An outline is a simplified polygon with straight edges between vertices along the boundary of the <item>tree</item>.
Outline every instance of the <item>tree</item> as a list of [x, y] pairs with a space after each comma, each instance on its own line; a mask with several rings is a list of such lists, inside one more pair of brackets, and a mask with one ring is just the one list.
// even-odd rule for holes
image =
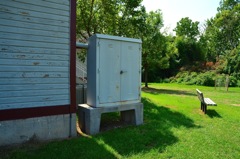
[[199, 22], [194, 22], [190, 19], [187, 16], [186, 18], [182, 18], [177, 24], [176, 28], [173, 30], [176, 32], [176, 36], [175, 41], [178, 49], [179, 55], [179, 60], [180, 60], [179, 64], [180, 68], [181, 66], [193, 64], [193, 62], [197, 61], [201, 61], [203, 58], [201, 47], [200, 43], [198, 41], [200, 34], [198, 27]]
[[114, 35], [116, 34], [117, 26], [119, 18], [119, 5], [116, 0], [77, 0], [77, 35], [80, 41], [85, 42], [92, 34], [99, 33], [113, 34]]
[[239, 45], [240, 29], [239, 20], [240, 22], [240, 4], [238, 1], [234, 0], [224, 0], [220, 2], [220, 7], [218, 8], [218, 12], [214, 18], [207, 20], [206, 36], [208, 40], [208, 46], [209, 50], [208, 55], [211, 55], [216, 57], [216, 61], [218, 61], [220, 57], [220, 56], [224, 56]]
[[175, 54], [168, 51], [174, 50], [172, 46], [166, 44], [166, 39], [164, 35], [160, 31], [163, 25], [163, 21], [162, 14], [160, 10], [154, 12], [146, 13], [145, 7], [141, 5], [141, 0], [130, 1], [128, 0], [87, 0], [87, 2], [84, 0], [78, 0], [77, 7], [77, 32], [78, 38], [81, 42], [85, 42], [93, 34], [98, 33], [129, 37], [142, 39], [142, 63], [144, 72], [145, 80], [145, 84], [147, 87], [148, 79], [148, 75], [149, 69], [152, 69], [155, 64], [163, 68], [169, 67], [169, 58]]
[[217, 10], [220, 11], [227, 10], [231, 10], [237, 5], [240, 3], [239, 0], [221, 0], [220, 3], [220, 5]]
[[130, 1], [126, 0], [77, 0], [77, 34], [80, 41], [85, 42], [93, 34], [97, 33], [114, 35], [132, 37], [139, 37], [138, 30], [135, 29], [136, 25], [143, 22], [142, 15], [145, 9], [141, 4], [141, 0]]
[[229, 75], [237, 73], [237, 74], [240, 73], [240, 44], [238, 47], [228, 52], [227, 56], [224, 56], [224, 58], [221, 58], [220, 62], [219, 62], [221, 66], [220, 67], [219, 69], [218, 67], [218, 71], [221, 73], [227, 74]]
[[126, 0], [120, 0], [120, 5], [119, 7], [120, 9], [118, 14], [120, 15], [118, 23], [119, 29], [116, 35], [121, 36], [137, 38], [141, 38], [143, 32], [145, 28], [146, 12], [145, 7], [141, 5], [142, 0], [136, 0], [132, 1]]
[[175, 29], [173, 30], [175, 31], [177, 36], [181, 36], [185, 38], [189, 38], [195, 40], [196, 40], [196, 39], [199, 35], [199, 31], [198, 27], [199, 23], [198, 21], [194, 22], [188, 17], [184, 17], [186, 18], [182, 18], [178, 23], [177, 21], [177, 25]]
[[144, 74], [145, 87], [148, 87], [148, 74], [149, 70], [153, 65], [158, 63], [158, 62], [161, 58], [161, 53], [163, 41], [163, 36], [160, 32], [160, 30], [163, 25], [163, 19], [160, 10], [158, 10], [154, 12], [152, 11], [148, 13], [146, 13], [146, 18], [145, 29], [143, 33], [142, 34], [143, 47], [142, 54], [142, 62], [143, 66]]
[[[77, 35], [77, 39], [81, 42], [86, 43], [90, 36], [97, 33], [114, 35], [118, 36], [122, 36], [136, 38], [141, 38], [140, 34], [142, 31], [142, 25], [145, 21], [144, 17], [145, 9], [141, 4], [141, 0], [130, 1], [126, 0], [77, 0], [77, 30], [76, 28]], [[81, 50], [78, 54], [80, 59], [84, 60], [86, 55], [86, 50]]]
[[240, 51], [239, 47], [240, 43], [239, 44], [240, 38], [239, 40], [240, 34], [240, 24], [239, 26], [240, 18], [240, 4], [238, 0], [221, 0], [220, 5], [218, 8], [218, 12], [215, 17], [207, 20], [207, 25], [206, 30], [204, 35], [206, 40], [206, 49], [207, 47], [206, 54], [208, 60], [213, 60], [215, 56], [215, 61], [217, 62], [216, 67], [216, 71], [219, 73], [223, 73], [230, 77], [230, 83], [232, 77], [239, 80], [240, 76], [239, 74], [240, 68]]

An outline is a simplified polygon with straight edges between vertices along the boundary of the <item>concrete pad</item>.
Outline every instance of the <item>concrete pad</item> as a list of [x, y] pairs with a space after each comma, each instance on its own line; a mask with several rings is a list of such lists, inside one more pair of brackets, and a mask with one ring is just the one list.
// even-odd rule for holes
[[31, 140], [44, 140], [61, 139], [78, 136], [77, 135], [76, 130], [76, 115], [74, 112], [73, 114], [69, 114], [57, 115], [41, 117], [32, 118], [15, 120], [4, 121], [0, 121], [0, 146], [5, 145], [17, 144], [27, 142]]
[[132, 104], [128, 104], [110, 107], [92, 107], [86, 104], [79, 104], [77, 113], [79, 121], [79, 125], [82, 131], [87, 134], [93, 135], [99, 133], [100, 128], [101, 116], [102, 113], [116, 112], [120, 112], [121, 114], [121, 120], [132, 124], [135, 125], [139, 125], [143, 123], [143, 104], [141, 103], [136, 103]]

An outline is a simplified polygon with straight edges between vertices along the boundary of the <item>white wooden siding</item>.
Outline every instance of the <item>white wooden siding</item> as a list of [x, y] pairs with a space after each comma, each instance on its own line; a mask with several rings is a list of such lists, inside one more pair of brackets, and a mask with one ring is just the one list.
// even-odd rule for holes
[[70, 53], [70, 4], [69, 0], [0, 0], [0, 110], [18, 108], [40, 107], [47, 106], [66, 105], [70, 104]]

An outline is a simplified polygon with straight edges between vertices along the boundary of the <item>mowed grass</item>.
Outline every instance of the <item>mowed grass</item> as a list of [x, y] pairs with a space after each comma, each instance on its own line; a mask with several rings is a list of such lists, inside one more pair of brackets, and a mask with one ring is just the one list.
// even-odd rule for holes
[[[78, 158], [88, 159], [99, 158], [150, 158], [199, 159], [240, 159], [240, 88], [230, 88], [228, 92], [223, 89], [216, 90], [212, 87], [192, 86], [173, 84], [162, 84], [150, 83], [148, 89], [143, 88], [142, 95], [142, 101], [144, 104], [144, 124], [139, 126], [113, 125], [118, 121], [119, 113], [104, 114], [102, 120], [112, 124], [112, 129], [100, 133], [94, 136], [83, 136], [66, 140], [47, 142], [49, 143], [32, 143], [8, 149], [4, 148], [0, 151], [0, 158], [33, 158], [46, 159], [50, 158], [63, 159], [67, 158], [71, 159]], [[216, 107], [208, 107], [207, 114], [203, 114], [200, 109], [200, 103], [196, 95], [196, 87], [204, 93], [205, 97], [209, 97], [219, 105]], [[112, 123], [108, 120], [114, 121]]]

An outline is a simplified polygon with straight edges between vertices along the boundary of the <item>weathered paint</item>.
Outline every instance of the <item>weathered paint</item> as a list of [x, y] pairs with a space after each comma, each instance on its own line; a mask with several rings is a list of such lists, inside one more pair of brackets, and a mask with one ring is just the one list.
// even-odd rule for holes
[[43, 0], [39, 1], [19, 0], [1, 0], [0, 3], [0, 82], [0, 111], [11, 109], [58, 106], [65, 106], [71, 104], [70, 95], [70, 39], [70, 14], [70, 0]]

